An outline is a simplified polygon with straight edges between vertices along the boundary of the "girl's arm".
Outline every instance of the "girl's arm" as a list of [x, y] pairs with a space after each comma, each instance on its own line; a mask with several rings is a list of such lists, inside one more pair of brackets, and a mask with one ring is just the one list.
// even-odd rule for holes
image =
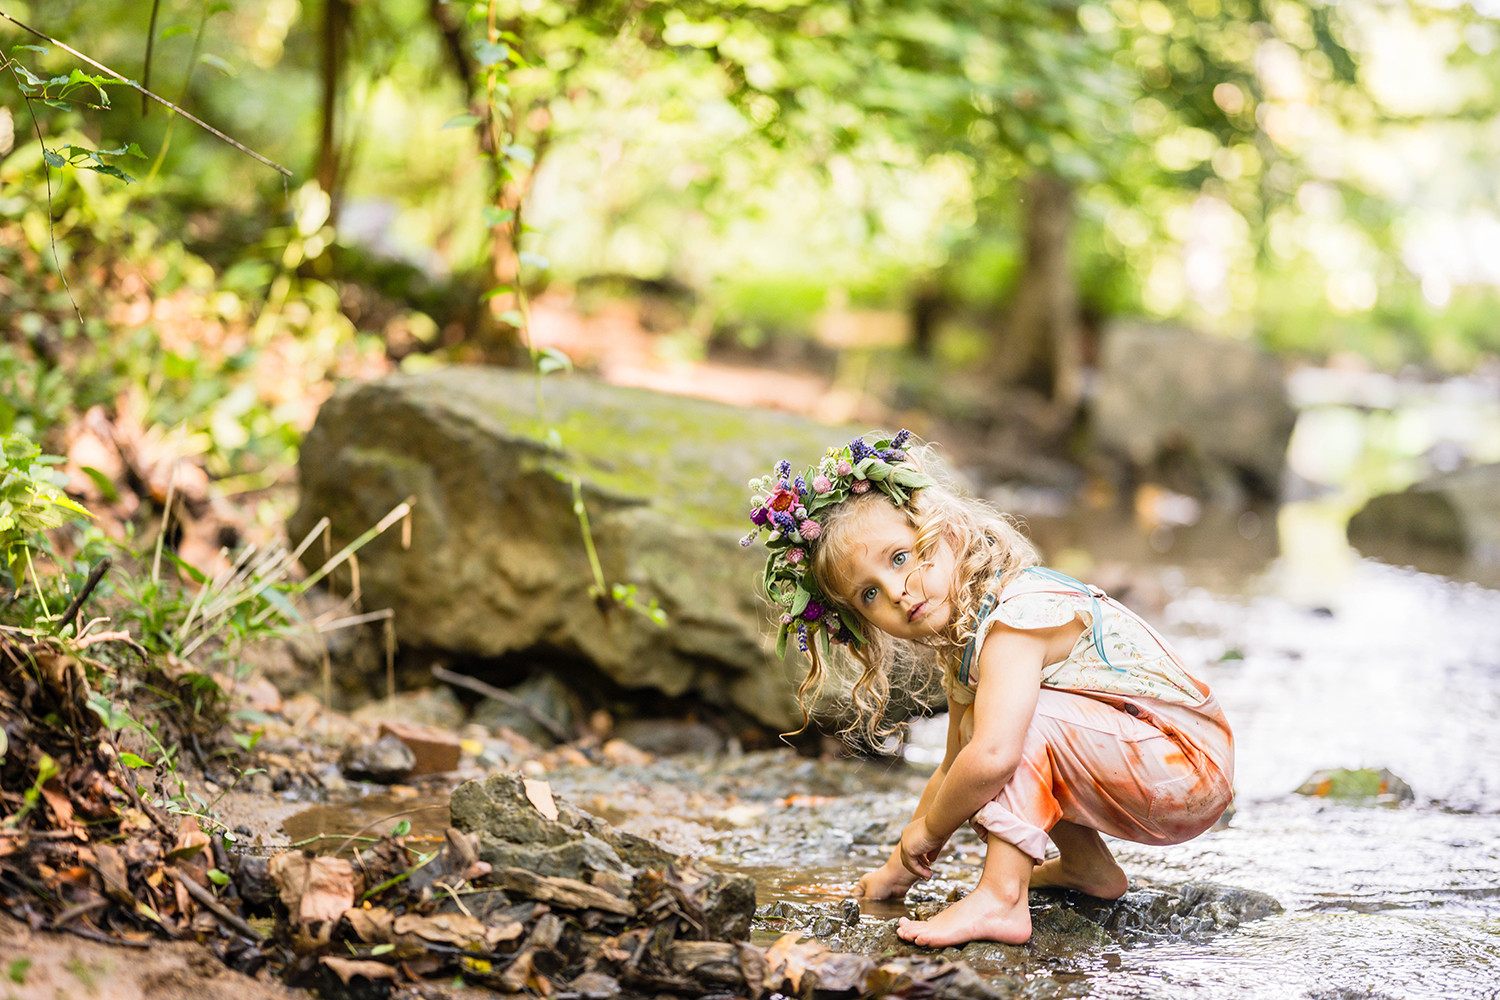
[[[964, 714], [969, 706], [956, 701], [950, 696], [948, 700], [948, 725], [944, 760], [929, 778], [913, 814], [914, 820], [926, 815], [944, 782], [947, 774], [962, 745], [961, 726]], [[898, 844], [885, 864], [861, 878], [854, 892], [856, 896], [877, 899], [901, 898], [916, 879], [904, 866]]]
[[906, 827], [899, 848], [902, 864], [915, 875], [930, 878], [932, 861], [956, 829], [1002, 790], [1016, 769], [1036, 705], [1044, 666], [1067, 657], [1084, 625], [1077, 618], [1066, 626], [1022, 631], [998, 624], [992, 627], [980, 653], [972, 739], [953, 758], [928, 808]]

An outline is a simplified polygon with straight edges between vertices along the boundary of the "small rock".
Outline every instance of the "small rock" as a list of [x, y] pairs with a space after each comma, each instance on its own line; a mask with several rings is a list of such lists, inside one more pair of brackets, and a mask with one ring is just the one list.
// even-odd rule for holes
[[600, 748], [600, 752], [606, 762], [613, 766], [645, 766], [651, 763], [654, 759], [653, 755], [638, 748], [624, 739], [615, 738], [607, 741]]
[[415, 723], [392, 720], [381, 722], [380, 735], [392, 734], [402, 741], [412, 753], [415, 762], [410, 773], [416, 775], [443, 773], [456, 769], [463, 750], [458, 736], [451, 731]]
[[1397, 805], [1415, 800], [1415, 794], [1409, 784], [1388, 769], [1340, 769], [1319, 770], [1312, 775], [1295, 791], [1299, 794], [1348, 802], [1365, 802], [1382, 805]]
[[346, 777], [351, 779], [388, 784], [399, 782], [411, 774], [417, 759], [404, 742], [388, 732], [373, 743], [350, 744], [340, 756], [340, 767]]
[[499, 699], [487, 698], [476, 705], [470, 720], [491, 730], [509, 729], [541, 746], [551, 746], [558, 743], [557, 732], [572, 732], [581, 713], [577, 698], [557, 677], [547, 672], [543, 672], [509, 689], [509, 693], [532, 710], [555, 723], [553, 727], [544, 726], [529, 712]]
[[613, 735], [650, 754], [668, 756], [690, 753], [710, 754], [723, 752], [727, 739], [718, 731], [705, 723], [670, 719], [632, 719], [616, 723]]

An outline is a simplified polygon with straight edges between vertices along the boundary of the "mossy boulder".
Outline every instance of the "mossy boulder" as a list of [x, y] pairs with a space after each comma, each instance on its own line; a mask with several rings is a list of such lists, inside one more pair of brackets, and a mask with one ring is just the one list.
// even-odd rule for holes
[[[359, 550], [359, 580], [365, 608], [394, 608], [397, 637], [402, 644], [482, 659], [538, 649], [590, 661], [623, 688], [696, 695], [777, 728], [800, 724], [794, 696], [794, 666], [773, 656], [774, 629], [755, 587], [764, 558], [763, 547], [741, 548], [737, 541], [749, 529], [747, 480], [767, 473], [782, 456], [802, 467], [859, 429], [835, 429], [783, 412], [751, 409], [603, 384], [575, 375], [542, 378], [501, 368], [459, 367], [345, 385], [324, 404], [300, 451], [301, 503], [289, 526], [299, 539], [326, 515], [336, 546], [354, 540], [404, 500], [414, 498], [409, 547], [394, 527]], [[597, 591], [574, 499], [581, 496], [606, 586], [633, 588], [632, 606]], [[654, 600], [667, 617], [663, 627], [640, 612]]]

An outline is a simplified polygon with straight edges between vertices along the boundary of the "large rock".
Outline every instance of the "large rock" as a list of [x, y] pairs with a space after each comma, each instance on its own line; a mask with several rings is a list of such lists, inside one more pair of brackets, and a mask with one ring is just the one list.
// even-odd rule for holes
[[1277, 499], [1295, 412], [1288, 399], [1282, 367], [1274, 358], [1245, 342], [1203, 335], [1185, 329], [1141, 323], [1119, 323], [1107, 328], [1102, 338], [1098, 386], [1092, 404], [1092, 433], [1096, 447], [1125, 461], [1135, 475], [1162, 480], [1177, 491], [1211, 501], [1238, 502], [1247, 494], [1261, 499]]
[[[781, 456], [803, 467], [854, 431], [832, 429], [782, 412], [740, 409], [705, 401], [604, 385], [576, 376], [546, 378], [476, 366], [397, 376], [342, 387], [324, 404], [300, 451], [301, 503], [289, 526], [298, 539], [327, 515], [337, 545], [356, 538], [409, 496], [415, 499], [409, 549], [394, 527], [359, 550], [359, 578], [366, 608], [393, 607], [400, 642], [484, 658], [540, 647], [587, 659], [626, 688], [654, 688], [673, 696], [694, 692], [715, 704], [738, 708], [768, 726], [800, 725], [790, 668], [773, 658], [773, 630], [756, 589], [764, 551], [737, 545], [749, 526], [747, 480], [767, 473]], [[593, 578], [574, 504], [574, 482], [579, 483], [605, 581], [634, 587], [637, 605], [657, 600], [667, 616], [666, 626], [591, 592]]]
[[1424, 564], [1423, 556], [1450, 556], [1480, 566], [1500, 566], [1500, 464], [1488, 464], [1437, 475], [1396, 493], [1376, 495], [1350, 518], [1347, 528], [1348, 540], [1363, 553], [1400, 563]]

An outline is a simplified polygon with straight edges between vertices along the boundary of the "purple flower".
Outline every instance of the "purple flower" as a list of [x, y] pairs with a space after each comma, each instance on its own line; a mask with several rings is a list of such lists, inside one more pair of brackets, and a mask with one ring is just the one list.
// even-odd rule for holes
[[786, 554], [787, 561], [794, 565], [800, 564], [806, 556], [805, 550], [799, 547], [792, 547]]
[[854, 462], [856, 463], [873, 454], [873, 450], [870, 446], [866, 444], [862, 438], [856, 438], [850, 441], [850, 451]]
[[789, 625], [792, 623], [793, 619], [790, 614], [785, 613], [780, 616], [780, 624], [785, 625]]
[[780, 511], [773, 511], [772, 516], [774, 522], [779, 529], [786, 534], [790, 534], [796, 531], [797, 526], [795, 520], [789, 515]]
[[855, 479], [851, 485], [851, 492], [855, 494], [862, 494], [868, 492], [871, 486], [870, 480], [865, 479]]
[[808, 633], [806, 625], [802, 622], [797, 622], [798, 642], [799, 650], [805, 653], [808, 652]]
[[753, 544], [758, 535], [758, 531], [753, 531], [740, 539], [740, 545], [743, 547], [748, 547]]
[[800, 475], [794, 479], [793, 486], [797, 494], [805, 496], [809, 490], [803, 477]]
[[821, 534], [821, 527], [819, 523], [811, 519], [806, 519], [801, 522], [798, 527], [799, 532], [805, 540], [810, 542], [816, 540]]
[[818, 475], [813, 479], [812, 484], [814, 491], [819, 494], [823, 494], [829, 492], [832, 488], [832, 482], [824, 475]]
[[801, 616], [806, 620], [811, 622], [815, 622], [822, 618], [826, 610], [821, 604], [816, 601], [809, 601]]
[[765, 526], [770, 523], [771, 518], [768, 510], [764, 507], [760, 507], [751, 512], [750, 519], [754, 525], [761, 526]]
[[787, 460], [783, 459], [776, 464], [776, 472], [779, 479], [785, 480], [791, 475], [791, 463]]
[[898, 450], [904, 448], [912, 433], [907, 429], [901, 429], [894, 437], [891, 441], [891, 447]]

